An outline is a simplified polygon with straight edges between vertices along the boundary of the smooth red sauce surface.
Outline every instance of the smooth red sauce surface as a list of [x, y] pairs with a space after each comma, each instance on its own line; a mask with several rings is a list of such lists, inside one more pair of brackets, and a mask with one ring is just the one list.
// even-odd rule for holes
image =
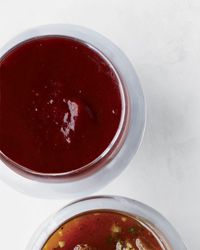
[[161, 242], [157, 237], [152, 231], [152, 230], [143, 224], [137, 219], [126, 215], [115, 212], [107, 212], [100, 211], [96, 212], [92, 212], [85, 214], [81, 215], [70, 220], [64, 224], [55, 232], [50, 237], [43, 247], [42, 250], [113, 250], [161, 250], [166, 249]]
[[32, 170], [45, 173], [60, 173], [78, 169], [96, 159], [109, 145], [117, 131], [120, 121], [122, 109], [122, 105], [119, 87], [119, 82], [115, 72], [108, 62], [98, 53], [93, 49], [79, 41], [65, 37], [40, 37], [25, 42], [19, 45], [7, 53], [4, 57], [0, 59], [0, 85], [1, 89], [0, 120], [0, 143], [1, 151], [12, 160]]

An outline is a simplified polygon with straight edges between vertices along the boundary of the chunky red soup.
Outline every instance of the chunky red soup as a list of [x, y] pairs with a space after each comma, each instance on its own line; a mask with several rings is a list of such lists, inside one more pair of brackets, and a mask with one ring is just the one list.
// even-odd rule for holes
[[142, 222], [137, 218], [127, 215], [116, 212], [106, 211], [101, 210], [80, 215], [68, 221], [64, 224], [56, 231], [52, 234], [43, 247], [42, 250], [112, 250], [161, 250], [166, 249], [151, 228]]
[[0, 85], [1, 91], [0, 116], [0, 148], [2, 152], [12, 160], [21, 165], [37, 172], [50, 173], [60, 173], [78, 169], [89, 163], [98, 157], [108, 147], [117, 131], [120, 122], [122, 109], [122, 104], [119, 86], [119, 80], [115, 71], [104, 57], [94, 49], [80, 41], [68, 37], [52, 36], [33, 38], [18, 45], [3, 56], [0, 60]]

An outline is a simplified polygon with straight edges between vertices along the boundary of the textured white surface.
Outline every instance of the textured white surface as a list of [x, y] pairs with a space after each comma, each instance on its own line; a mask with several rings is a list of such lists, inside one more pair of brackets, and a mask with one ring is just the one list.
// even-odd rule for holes
[[[130, 165], [117, 179], [98, 194], [116, 194], [128, 196], [146, 203], [159, 211], [171, 221], [183, 238], [189, 249], [200, 250], [200, 109], [200, 0], [139, 0], [62, 0], [56, 1], [46, 0], [22, 1], [0, 0], [0, 47], [12, 37], [23, 30], [33, 26], [50, 23], [64, 22], [82, 25], [94, 29], [108, 37], [119, 46], [129, 57], [136, 69], [141, 81], [146, 97], [148, 112], [147, 127], [142, 146]], [[38, 225], [49, 215], [69, 201], [41, 200], [25, 196], [16, 192], [0, 181], [0, 233], [1, 237], [0, 248], [8, 250], [23, 250], [28, 240]]]

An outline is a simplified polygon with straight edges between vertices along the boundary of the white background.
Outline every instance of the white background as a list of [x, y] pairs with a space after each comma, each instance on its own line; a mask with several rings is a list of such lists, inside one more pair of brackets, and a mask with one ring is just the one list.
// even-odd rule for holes
[[[46, 0], [19, 0], [15, 1], [7, 0], [0, 0], [0, 47], [12, 37], [25, 29], [38, 25], [52, 23], [72, 23], [82, 25], [93, 29], [103, 34], [119, 46], [131, 60], [138, 74], [145, 93], [148, 111], [147, 127], [141, 148], [127, 169], [114, 181], [98, 194], [115, 194], [128, 196], [148, 204], [156, 209], [169, 219], [181, 235], [189, 250], [200, 250], [200, 0], [60, 0], [56, 1]], [[32, 234], [39, 224], [49, 215], [66, 204], [69, 200], [42, 200], [22, 195], [0, 181], [0, 250], [23, 250]]]

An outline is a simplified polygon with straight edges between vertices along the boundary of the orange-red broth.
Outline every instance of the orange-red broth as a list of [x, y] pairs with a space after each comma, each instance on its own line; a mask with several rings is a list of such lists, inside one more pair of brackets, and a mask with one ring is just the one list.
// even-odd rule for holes
[[95, 211], [79, 215], [73, 218], [66, 222], [53, 233], [47, 241], [41, 250], [111, 250], [161, 250], [166, 249], [162, 243], [153, 231], [146, 225], [137, 218], [136, 218], [116, 212], [108, 211], [99, 211]]

